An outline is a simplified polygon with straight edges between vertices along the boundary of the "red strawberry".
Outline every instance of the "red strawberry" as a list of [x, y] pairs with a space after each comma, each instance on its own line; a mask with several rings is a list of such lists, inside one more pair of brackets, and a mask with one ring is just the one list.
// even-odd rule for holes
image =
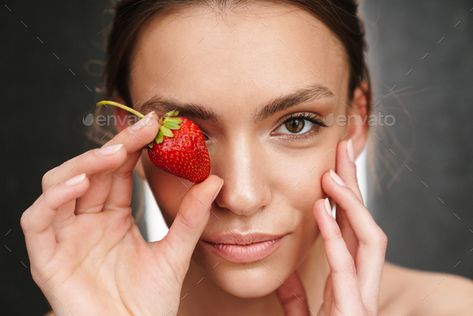
[[[205, 139], [201, 130], [194, 122], [184, 117], [178, 117], [179, 112], [175, 110], [167, 113], [159, 120], [160, 124], [160, 128], [155, 140], [148, 145], [148, 155], [151, 161], [157, 166], [177, 176], [185, 178], [194, 183], [199, 183], [205, 180], [210, 174], [210, 160], [208, 150], [205, 143]], [[140, 117], [144, 116], [135, 110], [124, 105], [110, 101], [102, 101], [96, 104], [98, 106], [106, 104], [116, 106], [132, 113]]]
[[156, 140], [148, 150], [149, 157], [154, 164], [173, 174], [187, 179], [195, 183], [203, 182], [210, 175], [210, 163], [209, 154], [205, 143], [205, 139], [199, 127], [192, 121], [184, 117], [177, 117], [179, 111], [170, 111], [163, 116], [160, 120], [161, 125]]

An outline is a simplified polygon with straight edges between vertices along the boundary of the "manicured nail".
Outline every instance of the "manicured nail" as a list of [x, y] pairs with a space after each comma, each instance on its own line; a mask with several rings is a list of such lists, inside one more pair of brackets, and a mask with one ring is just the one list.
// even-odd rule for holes
[[112, 145], [100, 148], [98, 151], [98, 154], [104, 156], [106, 156], [114, 154], [120, 150], [123, 146], [123, 144], [114, 144], [116, 145]]
[[77, 185], [85, 180], [86, 175], [87, 174], [83, 173], [79, 175], [69, 179], [64, 183], [68, 186], [73, 186]]
[[333, 170], [330, 170], [330, 176], [334, 181], [335, 182], [340, 186], [345, 186], [345, 184], [341, 177], [334, 172]]
[[137, 131], [145, 127], [146, 126], [150, 125], [153, 119], [154, 114], [155, 116], [155, 111], [151, 111], [144, 117], [134, 124], [131, 128], [132, 131]]
[[329, 198], [325, 198], [324, 201], [324, 206], [325, 210], [329, 216], [333, 217], [333, 215], [329, 200], [327, 199]]
[[224, 181], [223, 180], [219, 180], [222, 182], [218, 185], [218, 189], [215, 192], [212, 198], [212, 201], [214, 201], [218, 194], [219, 194], [222, 187], [224, 183]]
[[353, 162], [355, 161], [354, 157], [354, 153], [353, 144], [351, 139], [350, 138], [347, 142], [346, 147], [347, 145], [347, 152], [349, 159]]

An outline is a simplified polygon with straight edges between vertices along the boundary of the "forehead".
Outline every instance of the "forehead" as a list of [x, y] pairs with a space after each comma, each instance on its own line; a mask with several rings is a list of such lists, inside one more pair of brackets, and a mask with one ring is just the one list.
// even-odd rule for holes
[[142, 28], [135, 46], [130, 69], [131, 73], [130, 88], [134, 103], [141, 103], [156, 95], [175, 98], [184, 102], [194, 102], [215, 107], [230, 103], [235, 108], [252, 104], [256, 104], [311, 84], [323, 84], [335, 93], [336, 98], [345, 96], [348, 79], [348, 65], [343, 47], [334, 34], [321, 22], [308, 12], [293, 6], [269, 4], [259, 4], [255, 2], [251, 5], [221, 13], [203, 6], [189, 7], [164, 15], [158, 15], [153, 18]]

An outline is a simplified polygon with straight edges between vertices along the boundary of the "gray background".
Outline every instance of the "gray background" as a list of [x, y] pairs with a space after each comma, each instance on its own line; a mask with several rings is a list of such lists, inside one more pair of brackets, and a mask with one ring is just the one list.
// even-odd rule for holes
[[[371, 136], [375, 149], [371, 163], [369, 207], [389, 237], [388, 260], [407, 266], [436, 271], [443, 271], [473, 277], [473, 238], [472, 193], [473, 184], [472, 99], [473, 42], [472, 15], [473, 1], [445, 1], [369, 0], [364, 7], [371, 49], [369, 57], [376, 88], [375, 111], [396, 116], [396, 125], [373, 128]], [[92, 111], [96, 96], [93, 90], [97, 83], [100, 69], [94, 61], [103, 57], [102, 41], [103, 29], [109, 23], [108, 1], [78, 0], [40, 2], [23, 0], [0, 2], [0, 64], [1, 82], [0, 86], [3, 120], [1, 124], [2, 165], [0, 212], [0, 313], [11, 315], [37, 315], [49, 309], [47, 303], [32, 281], [28, 269], [28, 260], [19, 221], [22, 212], [39, 196], [41, 177], [46, 171], [66, 160], [94, 146], [85, 140], [82, 118]]]
[[395, 119], [395, 125], [376, 126], [372, 131], [371, 140], [373, 149], [370, 158], [368, 182], [369, 199], [368, 204], [377, 221], [389, 237], [388, 260], [405, 266], [434, 271], [443, 271], [473, 277], [473, 148], [473, 78], [473, 1], [442, 1], [372, 0], [365, 3], [364, 8], [370, 46], [370, 64], [375, 85], [374, 114], [392, 115]]

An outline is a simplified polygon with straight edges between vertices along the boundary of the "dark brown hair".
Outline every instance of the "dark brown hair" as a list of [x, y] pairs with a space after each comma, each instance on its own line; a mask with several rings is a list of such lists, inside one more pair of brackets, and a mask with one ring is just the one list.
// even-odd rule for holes
[[[106, 62], [103, 74], [103, 86], [99, 89], [105, 98], [112, 99], [121, 98], [129, 106], [133, 106], [129, 88], [130, 61], [138, 33], [146, 22], [152, 17], [176, 9], [204, 5], [222, 12], [229, 8], [247, 4], [249, 0], [121, 0], [116, 3], [113, 23], [107, 39]], [[365, 53], [367, 48], [363, 23], [358, 15], [358, 3], [354, 0], [258, 0], [276, 3], [283, 3], [297, 6], [310, 13], [326, 25], [338, 38], [345, 49], [350, 69], [348, 93], [348, 98], [350, 102], [354, 91], [362, 82], [366, 82], [368, 89], [364, 89], [368, 100], [368, 106], [371, 107], [371, 91], [369, 74], [365, 60]], [[144, 223], [144, 194], [143, 183], [134, 176], [134, 201], [133, 214], [136, 220], [140, 225], [140, 230], [146, 235]], [[109, 128], [101, 129], [94, 125], [88, 132], [88, 138], [99, 143], [114, 136], [115, 132]], [[96, 114], [111, 111], [108, 107], [96, 108]]]
[[[123, 99], [127, 105], [133, 106], [129, 90], [129, 70], [130, 60], [137, 35], [144, 23], [152, 17], [165, 11], [192, 6], [200, 6], [205, 5], [223, 11], [227, 8], [249, 3], [244, 0], [123, 0], [116, 4], [113, 24], [109, 35], [106, 56], [106, 64], [104, 74], [104, 97], [113, 99], [119, 97]], [[296, 5], [312, 14], [327, 26], [338, 38], [345, 48], [350, 67], [349, 88], [348, 100], [351, 100], [354, 90], [363, 80], [370, 85], [369, 74], [365, 58], [365, 52], [367, 48], [363, 23], [358, 15], [358, 5], [356, 0], [287, 0], [275, 1], [265, 0], [270, 2]], [[366, 91], [369, 103], [371, 98], [370, 91]]]

